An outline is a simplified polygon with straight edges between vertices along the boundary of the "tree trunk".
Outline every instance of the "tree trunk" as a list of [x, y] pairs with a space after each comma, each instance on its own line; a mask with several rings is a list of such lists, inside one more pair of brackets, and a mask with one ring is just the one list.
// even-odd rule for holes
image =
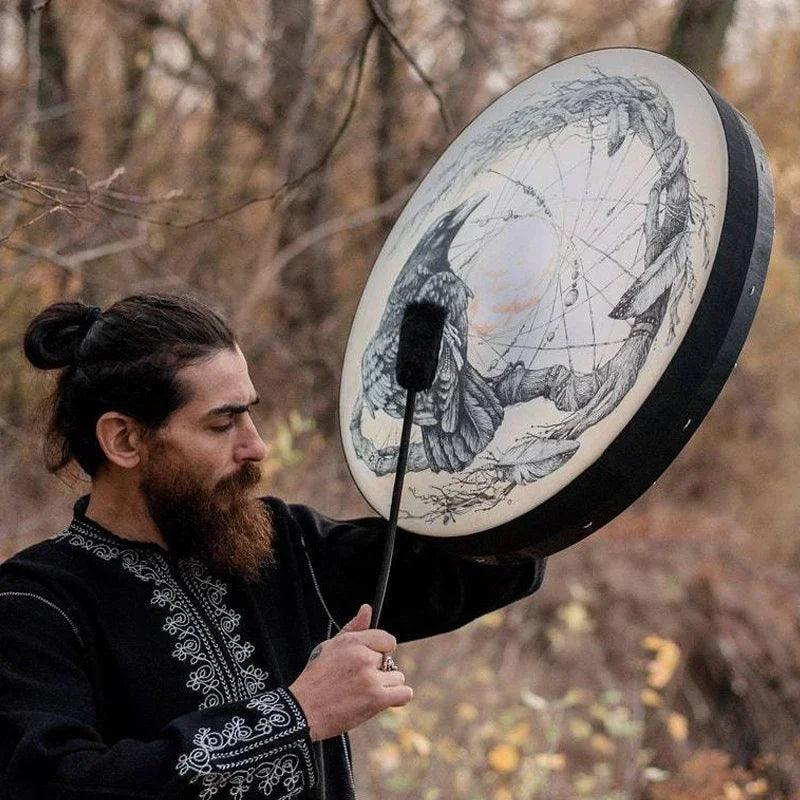
[[[396, 66], [392, 43], [385, 29], [381, 27], [378, 32], [377, 58], [375, 63], [376, 123], [376, 132], [375, 139], [376, 155], [374, 172], [376, 201], [381, 203], [388, 199], [396, 189], [392, 164], [393, 130], [399, 125], [399, 100], [397, 93]], [[392, 20], [392, 9], [390, 0], [384, 0], [383, 9], [387, 19]], [[389, 223], [383, 222], [384, 233], [388, 233]]]
[[32, 0], [21, 0], [20, 13], [27, 29], [30, 25], [32, 13], [41, 13], [40, 30], [40, 73], [38, 87], [38, 107], [41, 112], [52, 112], [54, 117], [43, 124], [37, 124], [40, 152], [46, 153], [49, 161], [63, 167], [77, 166], [77, 159], [79, 138], [73, 122], [75, 118], [70, 109], [70, 95], [67, 79], [67, 56], [60, 37], [59, 24], [54, 11], [55, 4], [49, 2], [39, 11], [34, 12]]
[[725, 36], [733, 18], [736, 0], [684, 0], [674, 23], [670, 39], [665, 49], [665, 54], [687, 66], [712, 85], [716, 80], [724, 47]]

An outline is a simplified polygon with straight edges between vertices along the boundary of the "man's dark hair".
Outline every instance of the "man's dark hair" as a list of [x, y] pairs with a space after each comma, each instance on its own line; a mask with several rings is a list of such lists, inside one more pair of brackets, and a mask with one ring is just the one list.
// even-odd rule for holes
[[192, 296], [153, 293], [132, 295], [115, 303], [104, 312], [80, 302], [57, 302], [47, 307], [31, 320], [24, 336], [24, 353], [33, 366], [44, 370], [61, 369], [56, 388], [50, 400], [49, 419], [45, 441], [45, 460], [48, 471], [56, 474], [73, 460], [93, 478], [105, 458], [95, 435], [96, 423], [102, 414], [112, 410], [131, 416], [149, 433], [164, 425], [172, 413], [190, 399], [188, 387], [176, 375], [181, 368], [210, 357], [221, 350], [235, 348], [234, 334], [222, 316]]

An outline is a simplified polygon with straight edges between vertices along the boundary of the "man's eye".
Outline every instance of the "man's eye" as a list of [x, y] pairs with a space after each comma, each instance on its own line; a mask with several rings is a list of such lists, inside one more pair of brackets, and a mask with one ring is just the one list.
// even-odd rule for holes
[[233, 423], [231, 422], [229, 423], [223, 427], [212, 427], [212, 430], [219, 432], [224, 432], [229, 430], [233, 427]]

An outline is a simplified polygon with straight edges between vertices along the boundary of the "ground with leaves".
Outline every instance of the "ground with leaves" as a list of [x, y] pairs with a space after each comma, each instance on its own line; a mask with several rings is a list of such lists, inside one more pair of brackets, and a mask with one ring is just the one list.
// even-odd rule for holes
[[613, 800], [743, 800], [747, 798], [800, 798], [800, 604], [797, 597], [798, 573], [757, 564], [747, 557], [743, 533], [722, 529], [720, 520], [695, 518], [693, 530], [673, 517], [648, 514], [627, 514], [625, 522], [551, 559], [544, 587], [535, 596], [488, 615], [454, 633], [399, 647], [398, 659], [416, 693], [410, 707], [388, 711], [353, 733], [359, 797], [491, 800], [530, 798]]

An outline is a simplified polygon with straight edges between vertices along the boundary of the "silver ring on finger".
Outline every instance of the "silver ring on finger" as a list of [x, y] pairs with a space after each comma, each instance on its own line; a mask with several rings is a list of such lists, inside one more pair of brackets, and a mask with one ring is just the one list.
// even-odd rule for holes
[[394, 660], [391, 655], [387, 654], [383, 654], [383, 658], [382, 663], [379, 669], [382, 671], [394, 671], [399, 670]]

